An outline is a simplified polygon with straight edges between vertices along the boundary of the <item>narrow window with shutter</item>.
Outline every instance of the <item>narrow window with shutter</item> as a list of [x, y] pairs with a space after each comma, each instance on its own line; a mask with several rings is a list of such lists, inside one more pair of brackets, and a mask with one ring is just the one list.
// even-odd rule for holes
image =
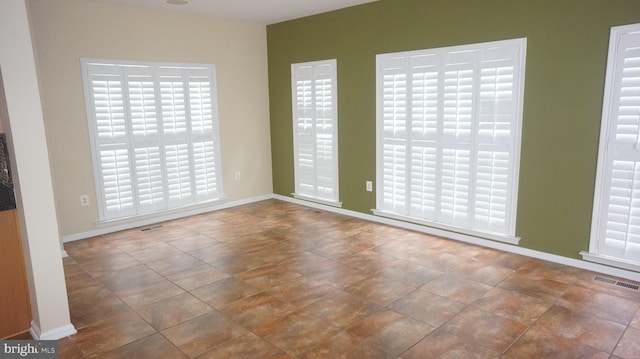
[[295, 64], [291, 65], [293, 120], [295, 184], [294, 197], [339, 207], [338, 174], [337, 110], [336, 73], [336, 59]]
[[515, 243], [515, 226], [526, 43], [526, 38], [469, 45], [377, 55], [377, 206], [375, 214], [475, 236]]
[[223, 195], [220, 177], [220, 164], [215, 83], [215, 69], [213, 65], [157, 63], [147, 63], [91, 59], [82, 59], [82, 66], [97, 193], [100, 222], [136, 216], [222, 199]]
[[589, 252], [581, 252], [584, 259], [618, 267], [639, 271], [640, 267], [640, 24], [612, 27], [610, 38], [602, 116], [597, 172]]

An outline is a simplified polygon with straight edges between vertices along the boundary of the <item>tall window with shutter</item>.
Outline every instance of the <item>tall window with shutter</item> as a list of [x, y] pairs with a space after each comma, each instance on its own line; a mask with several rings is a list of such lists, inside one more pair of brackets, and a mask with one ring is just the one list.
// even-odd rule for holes
[[598, 163], [589, 252], [581, 253], [585, 259], [634, 270], [640, 270], [640, 24], [615, 27], [611, 29], [600, 138]]
[[156, 212], [219, 199], [223, 197], [220, 174], [220, 161], [215, 84], [215, 70], [213, 65], [145, 63], [93, 59], [82, 59], [82, 66], [95, 176], [100, 220], [105, 221]]
[[294, 145], [295, 190], [294, 197], [300, 198], [334, 206], [342, 206], [339, 201], [338, 168], [337, 113], [336, 68], [336, 59], [313, 62], [293, 64], [291, 68], [292, 80], [293, 127]]
[[515, 242], [515, 220], [519, 163], [526, 38], [470, 45], [377, 55], [377, 203], [376, 214], [486, 238]]

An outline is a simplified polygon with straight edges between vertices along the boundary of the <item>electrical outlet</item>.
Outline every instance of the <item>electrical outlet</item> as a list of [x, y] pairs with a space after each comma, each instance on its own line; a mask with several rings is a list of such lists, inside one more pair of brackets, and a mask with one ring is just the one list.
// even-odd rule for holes
[[89, 196], [87, 195], [81, 195], [80, 198], [80, 202], [81, 206], [89, 206]]
[[236, 181], [240, 181], [241, 179], [241, 175], [240, 171], [236, 171], [235, 174], [235, 179]]
[[372, 181], [367, 181], [365, 182], [366, 186], [366, 191], [371, 192], [372, 192], [373, 188], [372, 185]]

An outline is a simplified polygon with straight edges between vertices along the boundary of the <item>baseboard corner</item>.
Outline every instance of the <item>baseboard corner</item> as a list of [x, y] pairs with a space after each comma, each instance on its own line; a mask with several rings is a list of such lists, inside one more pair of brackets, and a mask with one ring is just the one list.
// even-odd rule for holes
[[47, 331], [42, 332], [38, 325], [33, 320], [29, 331], [33, 338], [37, 340], [57, 340], [78, 333], [74, 326], [70, 323]]

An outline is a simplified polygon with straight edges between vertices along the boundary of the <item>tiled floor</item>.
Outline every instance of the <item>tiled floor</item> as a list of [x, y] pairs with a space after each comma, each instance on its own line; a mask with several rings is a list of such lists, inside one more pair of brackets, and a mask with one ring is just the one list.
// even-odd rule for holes
[[165, 223], [149, 231], [131, 230], [65, 244], [69, 257], [64, 260], [72, 321], [79, 333], [60, 341], [60, 358], [368, 358], [640, 358], [640, 292], [593, 281], [594, 273], [347, 217], [274, 200], [270, 200]]

